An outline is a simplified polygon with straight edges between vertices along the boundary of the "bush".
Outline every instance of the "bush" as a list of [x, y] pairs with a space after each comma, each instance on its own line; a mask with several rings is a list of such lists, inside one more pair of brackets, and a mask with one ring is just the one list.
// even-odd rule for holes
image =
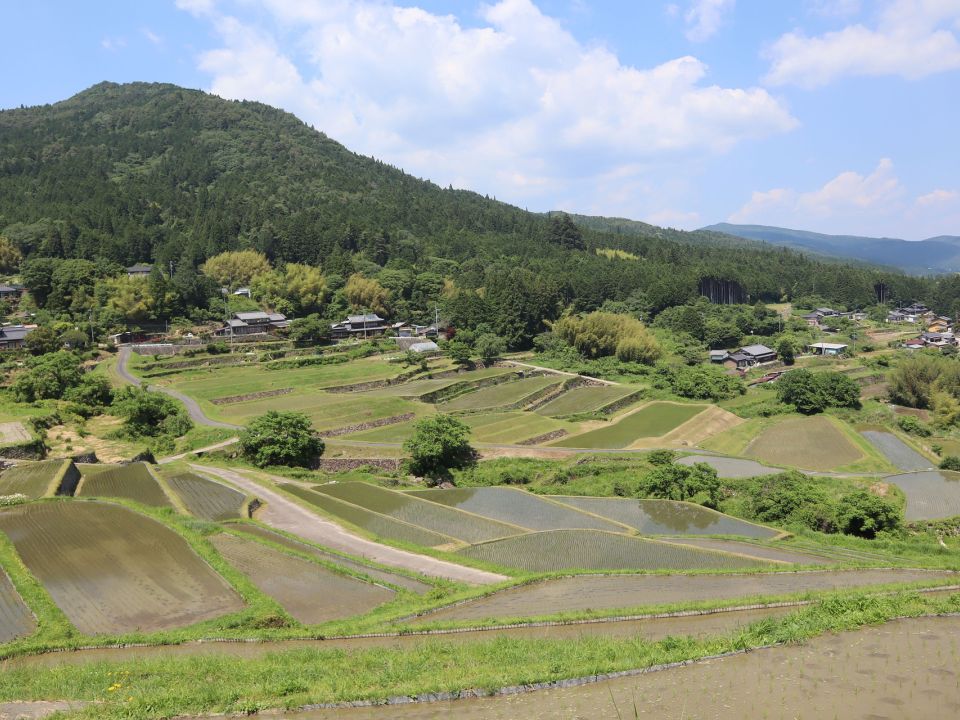
[[648, 462], [655, 466], [668, 465], [674, 462], [676, 455], [672, 450], [664, 449], [659, 449], [650, 452], [647, 457]]
[[485, 364], [489, 364], [499, 358], [506, 352], [507, 348], [505, 340], [497, 335], [492, 333], [484, 333], [479, 335], [474, 343], [474, 349], [478, 356], [483, 360]]
[[933, 434], [931, 428], [915, 417], [909, 415], [898, 418], [897, 423], [898, 427], [905, 432], [920, 437], [929, 437]]
[[656, 340], [639, 320], [631, 316], [604, 312], [593, 312], [582, 317], [567, 316], [554, 323], [553, 332], [585, 357], [592, 358], [616, 355], [621, 361], [653, 364], [663, 352]]
[[638, 487], [638, 497], [650, 497], [692, 502], [716, 509], [721, 499], [721, 485], [715, 469], [705, 463], [697, 463], [691, 467], [673, 464], [659, 466], [641, 480]]
[[777, 394], [780, 401], [793, 406], [800, 412], [806, 414], [820, 413], [828, 407], [844, 407], [859, 408], [859, 387], [856, 382], [841, 373], [831, 372], [814, 373], [805, 369], [789, 371], [777, 381]]
[[871, 539], [879, 532], [892, 531], [899, 529], [902, 523], [902, 515], [900, 510], [890, 502], [870, 492], [859, 490], [840, 498], [837, 510], [838, 527], [843, 533]]
[[37, 400], [62, 398], [67, 389], [79, 384], [83, 376], [77, 356], [67, 351], [59, 351], [32, 358], [27, 362], [27, 370], [18, 376], [11, 386], [15, 400], [19, 402], [33, 402]]
[[939, 468], [945, 470], [960, 471], [960, 457], [951, 455], [950, 455], [943, 458], [939, 464]]
[[411, 473], [436, 480], [448, 477], [451, 469], [463, 468], [475, 463], [476, 454], [469, 442], [470, 427], [450, 415], [440, 414], [424, 419], [416, 423], [413, 434], [403, 445], [403, 450], [411, 455], [408, 468]]
[[830, 498], [823, 489], [813, 484], [810, 478], [797, 471], [790, 471], [758, 479], [758, 486], [750, 493], [750, 512], [752, 517], [761, 522], [787, 526], [798, 525], [822, 532], [831, 533], [837, 531], [836, 511]]
[[123, 429], [126, 435], [134, 438], [166, 436], [179, 437], [189, 432], [193, 424], [182, 405], [171, 397], [139, 387], [125, 387], [115, 393], [113, 405], [114, 412], [125, 419]]
[[672, 391], [679, 396], [692, 399], [706, 399], [719, 400], [732, 398], [745, 393], [745, 387], [742, 381], [737, 377], [729, 374], [722, 368], [712, 365], [698, 365], [694, 366], [670, 367], [662, 367], [660, 372], [664, 373]]
[[240, 435], [240, 447], [243, 455], [259, 467], [278, 465], [297, 467], [311, 467], [325, 450], [325, 444], [313, 428], [311, 421], [307, 415], [297, 412], [270, 411], [254, 419]]

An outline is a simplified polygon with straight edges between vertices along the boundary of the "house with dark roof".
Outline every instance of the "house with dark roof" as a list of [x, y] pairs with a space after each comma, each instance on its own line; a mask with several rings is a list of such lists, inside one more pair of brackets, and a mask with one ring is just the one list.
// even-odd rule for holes
[[723, 366], [732, 369], [744, 370], [752, 366], [754, 362], [750, 356], [740, 351], [729, 354], [727, 358], [722, 362]]
[[0, 300], [16, 300], [20, 298], [24, 291], [24, 285], [14, 284], [0, 283]]
[[221, 337], [236, 337], [263, 334], [269, 334], [289, 327], [289, 322], [283, 314], [277, 313], [268, 313], [260, 311], [235, 313], [231, 319], [227, 320], [223, 327], [215, 331], [214, 335]]
[[126, 268], [127, 277], [148, 277], [151, 273], [154, 266], [150, 264], [138, 263]]
[[740, 352], [746, 355], [752, 360], [753, 364], [760, 364], [777, 360], [777, 353], [773, 350], [766, 346], [761, 344], [755, 344], [741, 348]]
[[375, 313], [369, 313], [361, 315], [350, 315], [343, 321], [331, 324], [331, 339], [343, 339], [353, 337], [365, 337], [381, 335], [391, 328], [385, 320]]
[[8, 350], [22, 348], [25, 344], [25, 339], [36, 327], [36, 325], [12, 325], [0, 327], [0, 350]]

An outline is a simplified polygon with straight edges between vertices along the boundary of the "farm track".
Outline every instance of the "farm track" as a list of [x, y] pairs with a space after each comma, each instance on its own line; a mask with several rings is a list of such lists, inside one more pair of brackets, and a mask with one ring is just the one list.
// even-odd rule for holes
[[[183, 403], [191, 419], [198, 424], [213, 427], [227, 429], [242, 429], [242, 426], [218, 421], [209, 418], [194, 399], [178, 391], [159, 385], [149, 387], [163, 393]], [[129, 372], [127, 365], [131, 351], [129, 347], [123, 347], [119, 349], [116, 367], [116, 372], [123, 380], [136, 386], [144, 386], [144, 381]]]
[[191, 465], [196, 472], [214, 475], [268, 503], [258, 511], [257, 519], [268, 525], [337, 551], [366, 558], [386, 566], [398, 567], [432, 577], [438, 577], [475, 585], [493, 584], [507, 580], [505, 576], [464, 566], [387, 546], [350, 533], [342, 527], [304, 508], [278, 492], [268, 488], [234, 471], [206, 466]]

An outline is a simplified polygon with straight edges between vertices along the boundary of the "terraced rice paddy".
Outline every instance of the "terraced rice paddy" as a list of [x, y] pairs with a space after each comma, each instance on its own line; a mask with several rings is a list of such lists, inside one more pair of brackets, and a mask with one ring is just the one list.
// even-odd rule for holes
[[905, 515], [906, 520], [925, 520], [952, 517], [960, 515], [960, 473], [956, 472], [934, 470], [903, 474], [887, 478], [887, 481], [892, 482], [902, 489], [907, 499]]
[[960, 708], [960, 689], [956, 677], [956, 658], [960, 649], [960, 619], [953, 617], [928, 617], [902, 620], [839, 634], [828, 633], [799, 644], [784, 645], [576, 686], [534, 692], [445, 702], [358, 708], [354, 710], [320, 710], [297, 715], [298, 720], [376, 720], [387, 716], [401, 720], [538, 720], [650, 718], [695, 718], [717, 720], [852, 718], [876, 720], [891, 718], [941, 718], [955, 716]]
[[579, 510], [524, 491], [498, 487], [436, 489], [412, 492], [408, 494], [521, 527], [539, 531], [576, 528], [605, 530], [615, 532], [624, 532], [628, 530], [621, 524]]
[[191, 514], [197, 517], [213, 521], [218, 521], [243, 517], [246, 499], [243, 494], [222, 484], [191, 473], [185, 473], [168, 479], [167, 483], [178, 496]]
[[17, 592], [5, 571], [0, 567], [0, 643], [7, 642], [15, 638], [28, 635], [34, 631], [36, 624], [34, 617]]
[[377, 513], [470, 543], [474, 543], [513, 535], [526, 531], [523, 528], [471, 514], [446, 506], [424, 500], [406, 493], [397, 492], [362, 482], [346, 482], [314, 486], [316, 491]]
[[226, 534], [221, 534], [209, 538], [224, 558], [245, 575], [263, 592], [272, 597], [293, 617], [300, 622], [309, 625], [317, 624], [340, 618], [363, 614], [393, 599], [395, 592], [386, 588], [333, 572], [315, 563], [291, 556], [257, 542]]
[[40, 462], [19, 464], [5, 470], [0, 478], [0, 496], [21, 494], [33, 499], [53, 495], [57, 490], [58, 478], [70, 461], [58, 460], [50, 460]]
[[643, 438], [663, 436], [697, 415], [708, 406], [702, 405], [689, 405], [661, 402], [653, 402], [607, 426], [552, 443], [553, 446], [598, 449], [614, 449], [625, 448]]
[[785, 419], [766, 429], [748, 445], [745, 454], [755, 457], [764, 462], [818, 471], [827, 471], [862, 460], [864, 455], [829, 418], [821, 416]]
[[386, 516], [295, 484], [287, 483], [278, 486], [283, 490], [298, 497], [332, 516], [343, 520], [379, 538], [432, 547], [448, 546], [457, 542], [455, 538], [439, 534], [418, 526]]
[[230, 529], [261, 538], [299, 552], [308, 554], [343, 567], [366, 575], [374, 580], [387, 583], [404, 588], [416, 594], [423, 594], [431, 589], [432, 585], [406, 576], [369, 566], [294, 540], [260, 526], [246, 523], [235, 523], [228, 525]]
[[719, 456], [697, 455], [680, 457], [675, 462], [682, 465], [691, 466], [697, 463], [704, 463], [714, 468], [720, 478], [745, 478], [782, 473], [783, 469], [763, 465], [752, 460]]
[[751, 523], [690, 503], [667, 500], [554, 496], [553, 499], [583, 511], [603, 516], [624, 524], [646, 535], [736, 535], [758, 539], [770, 539], [780, 534], [779, 530]]
[[154, 507], [170, 507], [171, 503], [158, 482], [149, 471], [145, 463], [133, 463], [128, 465], [114, 466], [84, 476], [76, 493], [78, 497], [106, 497], [123, 498]]
[[149, 632], [181, 627], [239, 610], [244, 606], [238, 595], [177, 534], [158, 522], [120, 506], [96, 502], [64, 501], [20, 506], [0, 512], [0, 530], [10, 538], [25, 565], [43, 585], [70, 620], [83, 634]]
[[905, 569], [884, 570], [807, 571], [730, 575], [640, 575], [584, 576], [554, 579], [500, 591], [489, 596], [429, 613], [416, 620], [423, 621], [479, 620], [489, 618], [523, 618], [592, 610], [596, 611], [659, 605], [737, 599], [750, 602], [753, 598], [899, 583], [923, 583], [929, 585], [960, 581], [960, 575], [946, 571], [929, 571]]
[[555, 530], [528, 534], [474, 545], [458, 551], [462, 555], [503, 566], [535, 572], [545, 572], [568, 569], [729, 569], [758, 567], [766, 564], [761, 561], [727, 554], [596, 530]]
[[464, 410], [474, 410], [501, 407], [519, 402], [548, 387], [559, 384], [564, 379], [556, 375], [548, 375], [527, 378], [495, 385], [460, 395], [447, 402], [441, 404], [440, 408], [445, 412]]
[[370, 422], [411, 412], [424, 412], [426, 407], [400, 397], [390, 397], [365, 393], [334, 393], [318, 390], [307, 393], [297, 393], [217, 407], [217, 415], [231, 422], [242, 424], [270, 410], [298, 411], [307, 414], [316, 429], [327, 430]]
[[867, 430], [860, 433], [894, 465], [898, 468], [905, 471], [917, 471], [930, 469], [934, 464], [931, 460], [925, 457], [908, 445], [893, 433], [882, 431], [873, 431]]
[[599, 386], [580, 386], [566, 392], [537, 409], [536, 413], [544, 416], [559, 417], [580, 413], [593, 412], [635, 393], [640, 389], [635, 386], [621, 385], [601, 385]]
[[706, 538], [668, 538], [667, 542], [679, 543], [704, 549], [747, 555], [759, 559], [801, 565], [826, 565], [835, 562], [822, 556], [754, 543]]
[[559, 430], [571, 431], [578, 427], [574, 424], [564, 422], [530, 412], [515, 411], [485, 414], [469, 414], [460, 419], [472, 428], [472, 439], [481, 443], [504, 444], [514, 444]]
[[364, 395], [393, 396], [417, 398], [459, 383], [471, 383], [495, 377], [513, 374], [517, 371], [511, 368], [494, 367], [476, 370], [459, 373], [442, 378], [418, 380], [388, 386], [365, 392]]

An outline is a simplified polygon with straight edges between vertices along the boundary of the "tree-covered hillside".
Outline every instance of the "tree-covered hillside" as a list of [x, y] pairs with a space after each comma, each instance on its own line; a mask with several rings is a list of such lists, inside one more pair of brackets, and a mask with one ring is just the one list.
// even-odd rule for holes
[[[200, 264], [224, 250], [260, 250], [278, 269], [287, 262], [319, 266], [335, 292], [354, 274], [380, 282], [395, 313], [431, 315], [434, 303], [443, 303], [460, 324], [510, 323], [499, 331], [515, 345], [522, 344], [565, 309], [594, 310], [607, 302], [622, 303], [647, 315], [695, 299], [706, 284], [743, 302], [814, 295], [851, 308], [875, 303], [880, 282], [889, 300], [921, 298], [948, 311], [960, 294], [954, 286], [864, 267], [820, 262], [788, 249], [760, 247], [714, 233], [686, 233], [637, 224], [624, 233], [604, 222], [530, 213], [472, 192], [442, 188], [371, 158], [359, 156], [287, 113], [258, 103], [230, 101], [170, 85], [102, 83], [65, 101], [47, 106], [0, 111], [0, 232], [24, 257], [24, 281], [41, 307], [52, 297], [51, 312], [77, 314], [97, 305], [90, 273], [106, 276], [142, 260], [175, 270], [151, 314], [190, 315], [210, 305], [211, 287], [198, 282]], [[56, 269], [62, 259], [84, 259], [92, 264]], [[58, 272], [67, 295], [51, 285]], [[85, 282], [92, 292], [76, 294]]]

